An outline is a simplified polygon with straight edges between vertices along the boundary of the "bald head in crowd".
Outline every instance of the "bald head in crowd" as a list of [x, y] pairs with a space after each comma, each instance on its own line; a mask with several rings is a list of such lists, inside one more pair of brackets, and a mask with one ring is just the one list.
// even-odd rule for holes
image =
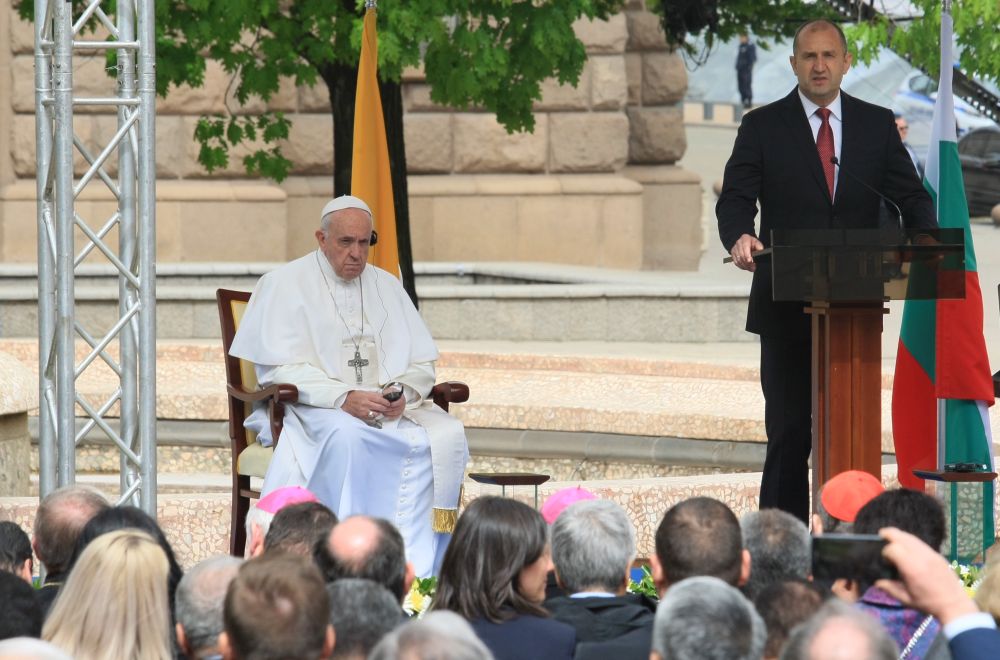
[[750, 575], [750, 555], [743, 547], [740, 525], [735, 515], [723, 502], [707, 497], [695, 497], [680, 502], [667, 511], [658, 528], [655, 537], [655, 554], [650, 560], [653, 578], [661, 595], [672, 584], [693, 576], [711, 576], [737, 587], [746, 583]]
[[59, 574], [68, 569], [77, 540], [84, 527], [99, 512], [110, 507], [108, 500], [98, 491], [92, 488], [73, 485], [55, 490], [42, 499], [36, 514], [32, 547], [49, 574]]
[[349, 517], [334, 526], [326, 540], [317, 545], [314, 558], [328, 583], [344, 577], [369, 579], [388, 589], [401, 604], [414, 579], [413, 565], [406, 561], [404, 541], [399, 531], [387, 520], [366, 516], [358, 515]]

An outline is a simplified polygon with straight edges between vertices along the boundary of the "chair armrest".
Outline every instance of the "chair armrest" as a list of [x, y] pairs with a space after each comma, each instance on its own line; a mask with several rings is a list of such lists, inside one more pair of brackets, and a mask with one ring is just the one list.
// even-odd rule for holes
[[[260, 401], [266, 401], [268, 406], [268, 413], [274, 446], [277, 445], [283, 426], [283, 419], [285, 411], [285, 404], [298, 402], [298, 390], [296, 386], [284, 383], [276, 383], [260, 390], [250, 391], [231, 385], [227, 385], [227, 390], [230, 396], [240, 401], [252, 403]], [[238, 437], [237, 421], [231, 417], [230, 422], [230, 434], [233, 439]]]
[[463, 403], [469, 400], [470, 392], [467, 384], [457, 381], [445, 381], [435, 385], [431, 391], [431, 397], [434, 403], [447, 412], [451, 403]]
[[238, 400], [251, 403], [268, 399], [272, 399], [276, 402], [285, 403], [296, 403], [298, 400], [298, 390], [296, 386], [290, 384], [280, 383], [276, 383], [260, 390], [248, 391], [242, 388], [231, 385], [227, 385], [227, 389], [229, 394]]

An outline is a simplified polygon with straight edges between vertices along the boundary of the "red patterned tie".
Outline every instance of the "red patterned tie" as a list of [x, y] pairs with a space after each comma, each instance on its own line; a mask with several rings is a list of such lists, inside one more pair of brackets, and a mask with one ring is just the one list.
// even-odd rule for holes
[[825, 175], [831, 200], [834, 194], [834, 175], [835, 167], [831, 159], [835, 156], [835, 149], [832, 129], [829, 122], [831, 111], [827, 108], [820, 108], [816, 110], [816, 114], [820, 117], [822, 122], [817, 135], [817, 148], [819, 156]]

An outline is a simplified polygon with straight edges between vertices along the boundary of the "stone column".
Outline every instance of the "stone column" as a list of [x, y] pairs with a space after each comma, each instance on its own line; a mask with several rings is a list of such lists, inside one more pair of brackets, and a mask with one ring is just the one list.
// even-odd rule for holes
[[643, 231], [643, 268], [655, 270], [697, 270], [702, 242], [700, 178], [674, 164], [683, 156], [686, 149], [682, 102], [686, 92], [687, 76], [682, 57], [668, 48], [658, 15], [647, 10], [643, 0], [629, 0], [626, 5], [628, 40], [626, 51], [626, 68], [628, 85], [629, 152], [628, 165], [622, 173], [643, 185], [644, 222]]
[[10, 354], [0, 353], [0, 497], [30, 496], [31, 446], [28, 428], [28, 411], [37, 409], [37, 381], [31, 372]]

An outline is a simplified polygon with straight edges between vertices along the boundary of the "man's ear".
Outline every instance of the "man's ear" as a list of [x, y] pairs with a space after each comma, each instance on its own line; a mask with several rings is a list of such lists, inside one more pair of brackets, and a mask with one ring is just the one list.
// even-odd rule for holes
[[741, 553], [741, 567], [737, 585], [739, 587], [744, 586], [750, 579], [752, 568], [752, 559], [748, 549], [744, 548]]
[[28, 557], [23, 563], [20, 569], [15, 573], [29, 584], [33, 584], [33, 561], [31, 557]]
[[193, 649], [188, 648], [188, 642], [184, 628], [181, 623], [175, 623], [175, 633], [179, 650], [181, 650], [185, 656], [190, 656], [193, 650]]
[[45, 558], [40, 555], [38, 551], [38, 545], [36, 537], [32, 537], [31, 542], [31, 546], [35, 556], [38, 557], [39, 561], [43, 564], [45, 563]]
[[335, 632], [332, 624], [328, 624], [325, 637], [323, 649], [321, 656], [321, 658], [326, 659], [331, 658], [335, 647]]
[[223, 659], [224, 660], [237, 660], [229, 640], [228, 635], [224, 630], [219, 636], [218, 641], [219, 652]]
[[411, 561], [406, 563], [404, 578], [404, 598], [410, 591], [415, 578], [415, 570]]
[[667, 586], [667, 577], [664, 572], [658, 558], [655, 553], [649, 557], [650, 563], [650, 568], [653, 581], [661, 597], [665, 591]]
[[256, 523], [251, 523], [251, 533], [247, 548], [247, 558], [254, 558], [260, 556], [263, 552], [264, 535], [260, 525]]
[[561, 578], [557, 567], [553, 567], [553, 572], [557, 586], [562, 590], [565, 591], [565, 587], [563, 582]]
[[655, 651], [651, 651], [650, 654], [649, 659], [652, 660], [663, 660], [659, 653]]

